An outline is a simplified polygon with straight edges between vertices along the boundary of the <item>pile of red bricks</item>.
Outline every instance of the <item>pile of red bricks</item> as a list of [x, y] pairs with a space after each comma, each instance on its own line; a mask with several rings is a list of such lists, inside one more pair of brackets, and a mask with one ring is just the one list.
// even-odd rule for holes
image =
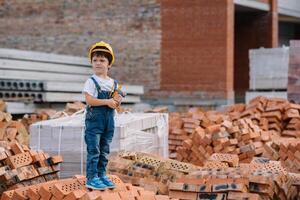
[[124, 182], [139, 186], [156, 193], [163, 194], [168, 194], [168, 184], [173, 181], [180, 177], [187, 174], [197, 168], [196, 166], [190, 164], [177, 161], [176, 160], [166, 159], [151, 155], [143, 153], [131, 152], [122, 152], [117, 155], [112, 156], [109, 161], [107, 169], [110, 174], [116, 175], [121, 178]]
[[59, 165], [62, 161], [61, 156], [50, 156], [42, 151], [38, 151], [30, 150], [27, 146], [18, 144], [17, 142], [9, 143], [1, 140], [0, 145], [0, 194], [4, 191], [17, 188], [21, 188], [25, 186], [31, 185], [48, 181], [58, 178], [57, 172], [59, 172]]
[[71, 103], [67, 103], [64, 111], [58, 111], [51, 109], [43, 109], [37, 110], [37, 113], [33, 114], [28, 114], [24, 115], [22, 119], [18, 121], [13, 121], [10, 113], [5, 113], [4, 111], [6, 107], [4, 102], [0, 99], [0, 141], [16, 142], [15, 141], [28, 146], [29, 144], [29, 126], [34, 123], [40, 121], [47, 120], [51, 118], [56, 118], [70, 115], [76, 112], [85, 108], [85, 104], [79, 102]]
[[192, 108], [186, 113], [171, 113], [169, 117], [169, 154], [172, 159], [176, 158], [177, 154], [176, 152], [179, 147], [182, 147], [183, 143], [183, 141], [191, 137], [198, 127], [206, 128], [213, 125], [218, 124], [225, 120], [227, 116], [222, 114], [215, 111], [211, 111], [205, 112], [202, 110], [198, 108]]
[[[181, 114], [177, 113], [172, 113], [170, 117], [169, 148], [170, 158], [175, 158], [180, 161], [189, 162], [203, 167], [205, 161], [214, 153], [229, 153], [238, 155], [241, 162], [249, 163], [254, 156], [263, 156], [275, 160], [286, 160], [282, 153], [279, 155], [279, 148], [272, 148], [274, 141], [286, 140], [288, 138], [298, 138], [300, 127], [300, 105], [294, 104], [282, 99], [269, 99], [262, 97], [257, 97], [251, 101], [248, 105], [242, 104], [238, 104], [227, 107], [221, 111], [211, 111], [205, 112], [201, 109], [195, 108], [190, 109], [189, 112]], [[288, 162], [294, 161], [294, 157], [289, 156]], [[291, 152], [297, 153], [297, 149], [291, 147]]]
[[29, 141], [29, 136], [27, 131], [23, 124], [21, 122], [12, 120], [12, 118], [11, 114], [0, 111], [0, 141], [4, 141], [13, 142], [18, 141], [19, 143], [28, 145]]
[[169, 185], [169, 196], [181, 199], [192, 200], [209, 199], [216, 200], [220, 199], [229, 200], [242, 200], [247, 199], [252, 200], [275, 199], [285, 200], [288, 199], [299, 199], [296, 188], [291, 185], [300, 180], [300, 174], [290, 174], [282, 167], [278, 161], [271, 161], [260, 158], [254, 158], [250, 164], [240, 164], [238, 158], [236, 157], [231, 158], [232, 155], [224, 154], [214, 154], [205, 165], [204, 167], [192, 172], [188, 175], [177, 180]]
[[300, 173], [300, 139], [290, 138], [278, 138], [280, 139], [273, 140], [273, 141], [266, 144], [264, 156], [272, 160], [280, 160], [283, 166], [285, 166], [289, 171], [297, 173]]
[[4, 192], [1, 197], [1, 200], [24, 200], [28, 199], [35, 200], [170, 200], [169, 196], [163, 195], [157, 195], [153, 192], [144, 190], [143, 188], [134, 186], [130, 184], [126, 184], [123, 182], [116, 176], [112, 175], [108, 177], [116, 184], [116, 188], [111, 190], [107, 189], [103, 191], [96, 190], [92, 191], [87, 190], [85, 186], [86, 180], [85, 176], [75, 176], [72, 178], [67, 179], [55, 180], [44, 183], [42, 183]]
[[37, 152], [29, 149], [27, 146], [16, 143], [10, 143], [2, 141], [0, 149], [0, 192], [1, 200], [24, 200], [28, 199], [37, 200], [73, 200], [77, 199], [88, 200], [141, 200], [169, 200], [170, 198], [165, 195], [156, 195], [156, 192], [151, 191], [147, 191], [143, 188], [123, 183], [117, 176], [111, 175], [110, 178], [116, 185], [116, 189], [101, 191], [88, 191], [85, 186], [86, 180], [85, 176], [75, 176], [72, 178], [59, 180], [57, 173], [59, 170], [58, 164], [62, 162], [62, 158], [59, 156], [50, 156], [42, 151]]
[[260, 96], [251, 100], [248, 105], [244, 105], [244, 110], [241, 108], [244, 104], [235, 105], [228, 107], [227, 113], [233, 121], [239, 118], [247, 118], [251, 119], [254, 123], [259, 125], [262, 130], [267, 131], [272, 130], [279, 134], [277, 135], [288, 137], [300, 138], [300, 115], [299, 113], [300, 109], [300, 105], [298, 104], [291, 103], [284, 99], [272, 98], [268, 99]]
[[239, 119], [233, 122], [225, 119], [222, 123], [209, 126], [207, 128], [203, 128], [200, 126], [195, 128], [195, 131], [190, 135], [189, 139], [185, 140], [182, 147], [177, 148], [177, 159], [180, 161], [189, 162], [203, 167], [205, 161], [214, 153], [229, 153], [237, 155], [241, 161], [246, 163], [251, 161], [254, 156], [259, 156], [263, 155], [264, 151], [264, 147], [265, 143], [269, 141], [274, 137], [272, 132], [263, 131], [249, 119]]
[[214, 153], [208, 158], [203, 167], [198, 167], [189, 164], [135, 152], [123, 152], [111, 158], [108, 165], [108, 169], [109, 173], [116, 175], [126, 182], [139, 186], [156, 193], [169, 195], [170, 197], [188, 200], [202, 200], [206, 199], [219, 200], [217, 199], [243, 200], [249, 198], [249, 200], [276, 199], [297, 199], [297, 192], [293, 184], [300, 182], [300, 174], [296, 173], [290, 173], [283, 167], [279, 161], [272, 161], [266, 158], [257, 157], [253, 157], [250, 163], [240, 163], [239, 157], [234, 154]]

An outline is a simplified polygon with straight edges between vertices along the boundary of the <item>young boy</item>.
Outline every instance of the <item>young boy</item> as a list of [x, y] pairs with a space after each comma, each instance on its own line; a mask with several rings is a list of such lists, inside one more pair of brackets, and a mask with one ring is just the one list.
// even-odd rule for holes
[[115, 108], [122, 102], [122, 97], [118, 92], [113, 98], [111, 94], [115, 94], [118, 90], [118, 86], [117, 82], [108, 76], [108, 71], [114, 61], [114, 55], [113, 50], [110, 45], [102, 41], [95, 44], [90, 48], [89, 57], [94, 73], [92, 77], [86, 81], [83, 92], [85, 93], [85, 98], [87, 105], [87, 109], [85, 123], [85, 140], [87, 147], [87, 157], [86, 172], [87, 180], [86, 187], [92, 189], [102, 190], [106, 188], [114, 188], [114, 185], [106, 175], [106, 167], [108, 160], [107, 158], [110, 151], [110, 144], [112, 140], [114, 131], [114, 116]]

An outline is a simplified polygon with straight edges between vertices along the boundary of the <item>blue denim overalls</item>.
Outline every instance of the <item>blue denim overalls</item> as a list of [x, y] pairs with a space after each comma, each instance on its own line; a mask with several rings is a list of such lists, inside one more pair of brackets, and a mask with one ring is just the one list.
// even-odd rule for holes
[[[86, 174], [87, 178], [91, 179], [97, 176], [102, 177], [106, 175], [106, 168], [108, 160], [108, 155], [110, 152], [110, 144], [112, 140], [114, 132], [114, 109], [107, 106], [88, 106], [87, 109], [85, 123], [85, 140], [87, 147], [87, 153]], [[101, 87], [93, 77], [91, 77], [96, 87], [98, 94], [97, 99], [111, 99], [111, 92], [107, 91], [101, 91]], [[114, 89], [115, 91], [118, 83], [114, 80]]]

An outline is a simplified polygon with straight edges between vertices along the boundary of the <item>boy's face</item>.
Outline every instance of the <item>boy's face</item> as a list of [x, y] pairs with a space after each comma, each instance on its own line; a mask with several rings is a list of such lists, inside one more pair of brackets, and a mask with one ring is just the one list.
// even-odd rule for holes
[[95, 74], [100, 75], [106, 75], [108, 71], [109, 67], [110, 68], [108, 59], [106, 57], [102, 56], [95, 56], [97, 55], [93, 56], [92, 61], [92, 67], [94, 71]]

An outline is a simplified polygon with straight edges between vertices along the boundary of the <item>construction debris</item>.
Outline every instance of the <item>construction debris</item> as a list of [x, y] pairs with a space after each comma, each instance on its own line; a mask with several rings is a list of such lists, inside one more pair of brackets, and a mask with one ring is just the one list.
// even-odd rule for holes
[[[205, 161], [214, 153], [229, 153], [238, 155], [241, 162], [248, 163], [255, 157], [262, 156], [274, 160], [281, 160], [286, 162], [285, 166], [289, 168], [294, 172], [298, 172], [300, 157], [297, 161], [299, 151], [295, 147], [298, 143], [296, 138], [299, 138], [300, 116], [299, 114], [300, 106], [278, 98], [268, 99], [262, 97], [258, 97], [250, 101], [250, 105], [238, 104], [227, 107], [223, 112], [211, 111], [206, 112], [197, 108], [190, 109], [188, 113], [181, 114], [177, 113], [171, 114], [169, 124], [169, 151], [171, 158], [176, 158], [180, 161], [189, 162], [203, 167]], [[288, 146], [292, 146], [290, 152], [290, 156], [285, 156], [283, 152], [287, 152]], [[284, 145], [279, 141], [285, 141]], [[291, 156], [295, 152], [297, 156]], [[288, 143], [294, 140], [291, 145]], [[279, 151], [281, 146], [282, 147], [281, 153]]]
[[[296, 188], [291, 186], [300, 178], [299, 174], [290, 174], [282, 167], [278, 161], [270, 161], [266, 159], [256, 158], [253, 159], [250, 164], [243, 164], [238, 162], [238, 158], [234, 160], [234, 164], [230, 158], [231, 154], [214, 154], [205, 165], [204, 167], [191, 173], [184, 177], [178, 179], [169, 185], [169, 196], [181, 199], [197, 200], [200, 199], [211, 199], [215, 200], [219, 199], [236, 200], [251, 199], [255, 200], [268, 199], [278, 199], [282, 200], [289, 199], [298, 199]], [[234, 167], [230, 167], [227, 165], [234, 165]]]
[[53, 180], [58, 178], [57, 172], [59, 172], [59, 164], [63, 161], [61, 156], [50, 156], [42, 151], [35, 151], [28, 148], [27, 146], [19, 144], [18, 142], [11, 142], [1, 141], [0, 144], [0, 183], [0, 194], [5, 191], [18, 188], [22, 188], [25, 186], [31, 185], [48, 181]]
[[263, 131], [249, 119], [238, 119], [233, 123], [230, 121], [224, 121], [220, 124], [209, 126], [205, 129], [200, 126], [196, 128], [194, 133], [189, 138], [183, 142], [183, 146], [177, 149], [177, 158], [179, 161], [190, 162], [199, 166], [203, 166], [205, 161], [214, 153], [229, 153], [237, 155], [241, 161], [241, 162], [248, 163], [251, 161], [254, 156], [262, 156], [265, 150], [264, 149], [265, 143], [269, 141], [274, 137], [276, 137], [276, 133], [265, 131]]
[[121, 152], [116, 155], [111, 156], [107, 167], [108, 173], [119, 176], [124, 182], [132, 183], [134, 185], [140, 186], [148, 190], [161, 194], [168, 194], [168, 186], [169, 182], [173, 181], [185, 174], [187, 174], [197, 168], [197, 167], [191, 164], [175, 161], [177, 160], [166, 159], [156, 156], [148, 154], [135, 152]]
[[29, 136], [28, 132], [22, 123], [18, 121], [14, 121], [12, 120], [12, 116], [8, 113], [7, 113], [0, 111], [0, 141], [6, 141], [11, 143], [18, 142], [21, 144], [28, 145], [29, 143]]
[[299, 139], [291, 138], [279, 138], [271, 142], [266, 143], [265, 148], [264, 157], [268, 158], [272, 160], [277, 160], [281, 161], [282, 165], [287, 168], [290, 172], [299, 173], [300, 173], [300, 141]]
[[86, 177], [79, 175], [75, 175], [74, 177], [66, 179], [56, 180], [29, 186], [12, 190], [7, 191], [2, 194], [1, 200], [29, 199], [37, 199], [74, 200], [78, 199], [87, 200], [127, 200], [132, 199], [143, 200], [170, 200], [169, 196], [163, 195], [157, 195], [153, 192], [144, 190], [143, 188], [134, 186], [130, 184], [126, 184], [120, 180], [117, 176], [108, 176], [116, 186], [116, 188], [111, 190], [107, 189], [103, 191], [96, 190], [92, 191], [87, 190], [85, 186], [86, 182]]
[[108, 173], [119, 176], [123, 181], [139, 186], [156, 193], [169, 195], [170, 197], [188, 200], [199, 200], [210, 199], [214, 200], [221, 199], [243, 199], [247, 198], [252, 199], [296, 199], [297, 195], [296, 188], [292, 186], [300, 181], [300, 174], [294, 173], [290, 173], [281, 165], [279, 161], [271, 161], [265, 158], [254, 157], [250, 163], [240, 163], [239, 157], [233, 154], [215, 153], [207, 159], [202, 168], [197, 166], [169, 159], [165, 159], [152, 155], [134, 152], [123, 152], [111, 157], [108, 166]]

